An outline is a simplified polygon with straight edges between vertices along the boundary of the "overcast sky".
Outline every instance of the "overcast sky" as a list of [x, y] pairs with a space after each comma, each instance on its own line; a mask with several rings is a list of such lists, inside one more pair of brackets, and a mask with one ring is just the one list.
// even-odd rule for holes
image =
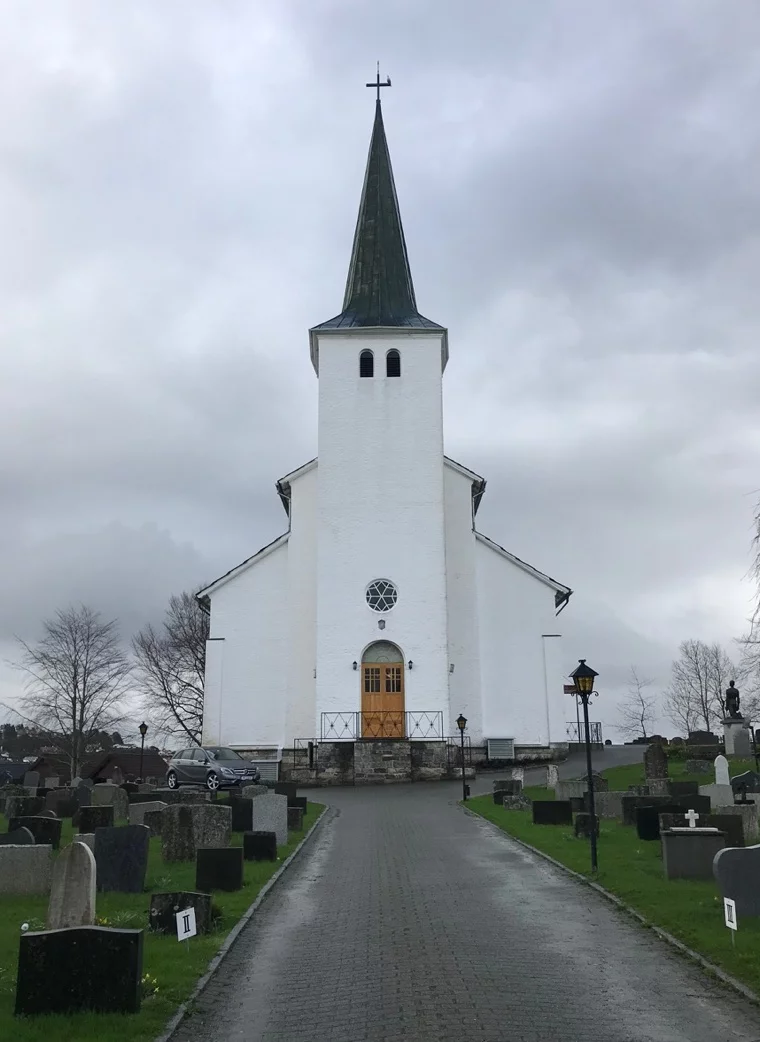
[[[13, 633], [34, 639], [42, 618], [72, 601], [84, 601], [121, 620], [126, 634], [161, 615], [169, 594], [218, 576], [287, 527], [273, 482], [316, 454], [316, 378], [309, 361], [307, 328], [339, 312], [373, 115], [371, 80], [378, 57], [394, 88], [384, 92], [385, 119], [420, 311], [450, 329], [451, 359], [444, 379], [446, 452], [489, 479], [478, 525], [486, 534], [577, 592], [559, 621], [570, 670], [581, 654], [601, 673], [596, 716], [614, 723], [614, 694], [632, 663], [663, 686], [680, 639], [731, 640], [744, 630], [754, 591], [748, 579], [760, 442], [760, 122], [760, 11], [754, 2], [470, 0], [333, 0], [160, 0], [4, 0], [0, 55], [0, 557], [0, 653], [11, 657]], [[16, 680], [5, 669], [0, 691], [12, 696]]]

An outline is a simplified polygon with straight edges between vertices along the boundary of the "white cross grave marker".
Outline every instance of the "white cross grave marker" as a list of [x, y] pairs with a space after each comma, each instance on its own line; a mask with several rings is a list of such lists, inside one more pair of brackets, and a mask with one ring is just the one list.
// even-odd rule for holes
[[187, 940], [197, 934], [195, 909], [191, 907], [176, 913], [177, 931], [178, 941]]
[[691, 809], [683, 816], [688, 820], [690, 828], [696, 828], [696, 823], [700, 816], [695, 810]]

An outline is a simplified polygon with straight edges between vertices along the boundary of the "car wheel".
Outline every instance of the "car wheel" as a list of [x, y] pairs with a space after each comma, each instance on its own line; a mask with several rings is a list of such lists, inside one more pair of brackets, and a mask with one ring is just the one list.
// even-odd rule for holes
[[217, 774], [212, 771], [207, 775], [206, 782], [206, 787], [209, 791], [214, 792], [218, 790], [220, 785], [220, 780]]
[[179, 785], [178, 777], [174, 771], [170, 771], [167, 776], [167, 784], [169, 788], [173, 790], [178, 789]]

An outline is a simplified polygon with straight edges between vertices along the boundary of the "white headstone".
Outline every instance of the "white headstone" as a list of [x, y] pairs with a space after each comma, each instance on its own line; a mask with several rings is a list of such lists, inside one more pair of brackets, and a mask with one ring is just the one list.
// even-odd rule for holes
[[727, 759], [724, 755], [719, 755], [714, 759], [715, 777], [715, 785], [730, 785], [729, 767]]
[[287, 795], [271, 794], [252, 800], [252, 831], [275, 831], [277, 838], [277, 845], [283, 845], [288, 842], [287, 813]]
[[511, 775], [512, 779], [517, 781], [524, 782], [524, 768], [512, 768]]
[[94, 854], [88, 845], [82, 842], [74, 842], [62, 850], [54, 864], [50, 898], [48, 909], [47, 928], [51, 930], [93, 925], [95, 919], [96, 901], [96, 864]]
[[555, 789], [559, 779], [558, 776], [558, 765], [554, 764], [547, 765], [547, 787], [551, 789]]

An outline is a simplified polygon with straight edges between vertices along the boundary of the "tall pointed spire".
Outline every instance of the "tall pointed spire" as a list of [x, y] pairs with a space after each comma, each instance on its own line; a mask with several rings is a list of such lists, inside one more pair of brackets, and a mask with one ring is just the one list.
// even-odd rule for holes
[[405, 327], [442, 328], [418, 313], [383, 120], [379, 91], [380, 84], [366, 170], [341, 314], [315, 328], [372, 327]]

